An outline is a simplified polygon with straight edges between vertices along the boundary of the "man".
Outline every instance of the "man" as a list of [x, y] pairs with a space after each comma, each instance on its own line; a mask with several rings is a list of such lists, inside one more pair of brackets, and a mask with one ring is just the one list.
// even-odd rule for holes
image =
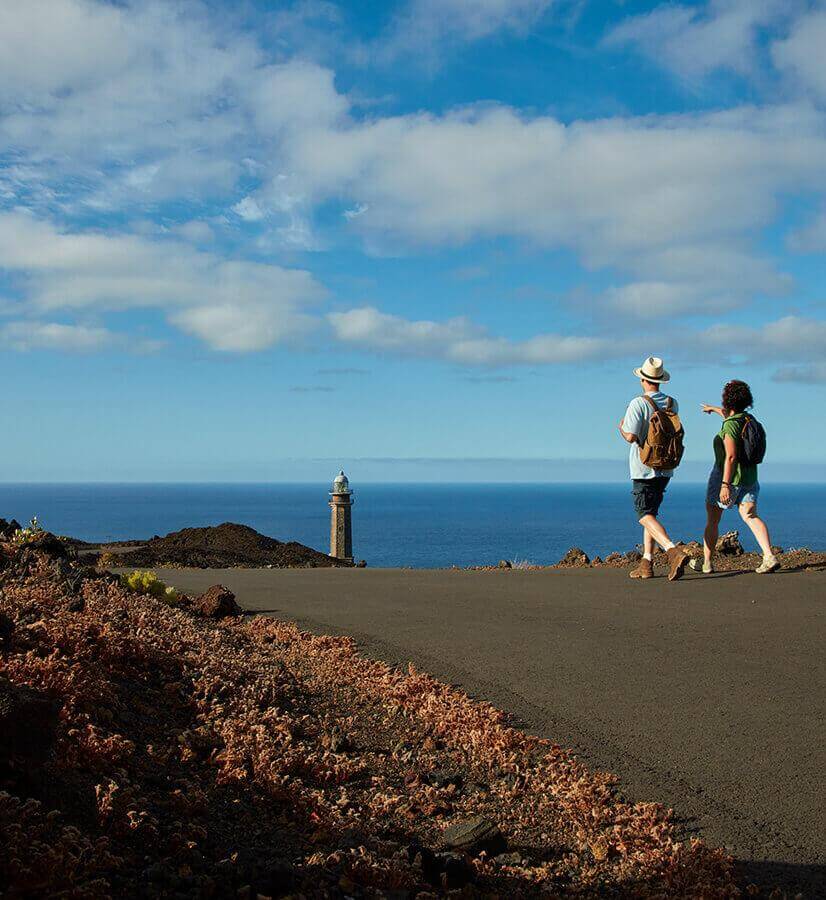
[[669, 568], [668, 580], [672, 581], [681, 578], [689, 558], [685, 552], [673, 542], [658, 518], [659, 509], [673, 470], [656, 470], [642, 463], [640, 457], [640, 448], [645, 441], [653, 409], [646, 396], [661, 410], [669, 409], [676, 413], [678, 409], [677, 402], [662, 392], [659, 387], [670, 380], [670, 375], [664, 368], [662, 359], [650, 356], [641, 367], [633, 370], [634, 375], [639, 378], [645, 396], [636, 397], [629, 405], [624, 417], [619, 424], [619, 430], [623, 438], [631, 445], [629, 457], [633, 500], [638, 519], [643, 528], [643, 543], [644, 553], [639, 565], [630, 574], [631, 578], [647, 579], [653, 577], [653, 554], [656, 542], [667, 552]]

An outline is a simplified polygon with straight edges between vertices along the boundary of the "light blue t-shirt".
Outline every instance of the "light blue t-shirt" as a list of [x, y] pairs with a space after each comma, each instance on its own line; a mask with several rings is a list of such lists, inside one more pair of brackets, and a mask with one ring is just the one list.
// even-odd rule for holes
[[[641, 442], [645, 440], [652, 411], [650, 404], [639, 395], [630, 402], [623, 421], [623, 430], [636, 435]], [[633, 442], [630, 446], [629, 457], [630, 475], [631, 479], [648, 479], [656, 477], [669, 477], [673, 476], [673, 470], [655, 470], [642, 464], [640, 460], [640, 445]], [[664, 409], [666, 405], [667, 395], [661, 391], [647, 393], [660, 409]], [[672, 411], [679, 412], [677, 400], [672, 400]]]

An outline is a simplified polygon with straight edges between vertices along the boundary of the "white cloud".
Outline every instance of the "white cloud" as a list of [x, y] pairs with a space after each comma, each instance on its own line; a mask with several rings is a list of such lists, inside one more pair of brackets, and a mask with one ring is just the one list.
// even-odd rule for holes
[[819, 253], [826, 252], [826, 207], [808, 223], [790, 234], [787, 241], [789, 248], [799, 253]]
[[801, 86], [822, 101], [826, 101], [826, 58], [823, 51], [826, 46], [826, 10], [821, 11], [812, 11], [796, 20], [787, 38], [774, 43], [772, 47], [772, 56], [776, 66], [790, 75]]
[[256, 200], [252, 196], [247, 196], [233, 206], [232, 211], [236, 213], [242, 220], [249, 222], [256, 222], [261, 220], [265, 217], [265, 213], [261, 209]]
[[215, 235], [211, 227], [207, 222], [200, 220], [191, 220], [172, 227], [172, 231], [185, 240], [195, 244], [199, 244], [208, 243], [214, 240]]
[[9, 193], [53, 212], [76, 211], [86, 206], [102, 213], [122, 211], [131, 207], [154, 209], [158, 202], [173, 199], [179, 202], [223, 201], [236, 192], [239, 178], [250, 170], [248, 163], [264, 151], [270, 167], [277, 167], [278, 147], [286, 131], [333, 124], [349, 105], [335, 90], [332, 71], [301, 60], [271, 65], [253, 36], [233, 24], [231, 18], [218, 19], [200, 0], [146, 0], [118, 5], [90, 0], [35, 0], [0, 7], [0, 144], [11, 157], [28, 160], [11, 178], [0, 179], [0, 198]]
[[774, 373], [773, 380], [782, 383], [803, 383], [826, 384], [826, 363], [812, 363], [814, 364], [785, 366], [781, 368]]
[[395, 355], [427, 357], [472, 366], [499, 366], [533, 364], [558, 364], [571, 363], [601, 355], [610, 346], [606, 340], [580, 336], [540, 335], [525, 341], [516, 342], [489, 336], [486, 330], [464, 318], [456, 318], [442, 322], [424, 320], [414, 321], [383, 313], [371, 306], [340, 313], [329, 313], [328, 318], [337, 340], [376, 352], [391, 352]]
[[0, 266], [19, 276], [24, 303], [31, 312], [43, 314], [56, 310], [123, 310], [133, 308], [159, 307], [165, 310], [173, 323], [217, 349], [237, 351], [258, 350], [306, 331], [312, 322], [305, 309], [318, 303], [326, 293], [308, 272], [245, 261], [231, 261], [172, 242], [155, 241], [132, 235], [64, 232], [25, 213], [0, 213]]
[[757, 294], [783, 294], [790, 282], [752, 248], [752, 235], [775, 220], [782, 197], [799, 192], [817, 192], [826, 189], [826, 132], [822, 118], [805, 105], [761, 109], [746, 107], [719, 113], [576, 122], [568, 126], [549, 116], [526, 118], [504, 107], [459, 110], [440, 116], [423, 114], [383, 118], [326, 131], [295, 134], [289, 148], [291, 177], [271, 182], [269, 190], [304, 197], [308, 206], [345, 195], [366, 209], [351, 223], [367, 240], [442, 246], [507, 235], [547, 247], [566, 247], [576, 252], [587, 267], [613, 267], [643, 286], [659, 283], [659, 289], [680, 297], [682, 308], [717, 310], [737, 305]]
[[502, 29], [519, 32], [526, 31], [537, 22], [552, 5], [553, 0], [410, 0], [391, 26], [389, 35], [385, 36], [381, 56], [388, 58], [400, 52], [416, 49], [426, 54], [431, 54], [438, 50], [442, 43], [453, 40], [476, 41], [485, 38]]
[[635, 45], [645, 55], [682, 78], [698, 81], [716, 70], [727, 69], [745, 75], [752, 73], [757, 65], [758, 37], [761, 30], [786, 18], [800, 5], [793, 0], [711, 0], [703, 7], [663, 3], [651, 12], [627, 18], [609, 34], [604, 43], [608, 46]]
[[0, 327], [0, 343], [19, 351], [40, 350], [52, 350], [74, 352], [87, 352], [99, 350], [111, 344], [116, 340], [116, 336], [105, 328], [63, 323], [27, 321], [13, 321]]
[[718, 350], [732, 357], [741, 357], [750, 363], [781, 362], [795, 361], [794, 365], [806, 364], [811, 362], [820, 364], [826, 356], [826, 321], [796, 316], [787, 316], [757, 327], [726, 324], [716, 325], [692, 337], [697, 346]]

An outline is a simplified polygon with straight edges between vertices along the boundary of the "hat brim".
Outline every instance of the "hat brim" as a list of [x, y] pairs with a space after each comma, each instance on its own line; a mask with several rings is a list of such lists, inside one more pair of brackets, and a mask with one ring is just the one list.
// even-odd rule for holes
[[666, 383], [670, 381], [670, 375], [665, 369], [659, 377], [655, 378], [643, 372], [641, 368], [633, 368], [633, 373], [636, 377], [645, 379], [653, 383]]

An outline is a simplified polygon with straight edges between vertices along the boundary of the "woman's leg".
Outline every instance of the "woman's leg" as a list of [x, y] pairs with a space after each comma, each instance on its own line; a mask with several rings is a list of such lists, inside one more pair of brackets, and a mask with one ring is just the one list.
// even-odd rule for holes
[[757, 508], [756, 503], [750, 502], [740, 504], [739, 509], [741, 517], [746, 525], [750, 528], [762, 551], [765, 559], [772, 556], [771, 542], [768, 529], [765, 523], [757, 514]]
[[710, 564], [712, 561], [713, 555], [716, 550], [716, 546], [719, 533], [719, 524], [723, 510], [715, 504], [706, 503], [707, 515], [707, 522], [704, 534], [704, 557], [705, 563]]

